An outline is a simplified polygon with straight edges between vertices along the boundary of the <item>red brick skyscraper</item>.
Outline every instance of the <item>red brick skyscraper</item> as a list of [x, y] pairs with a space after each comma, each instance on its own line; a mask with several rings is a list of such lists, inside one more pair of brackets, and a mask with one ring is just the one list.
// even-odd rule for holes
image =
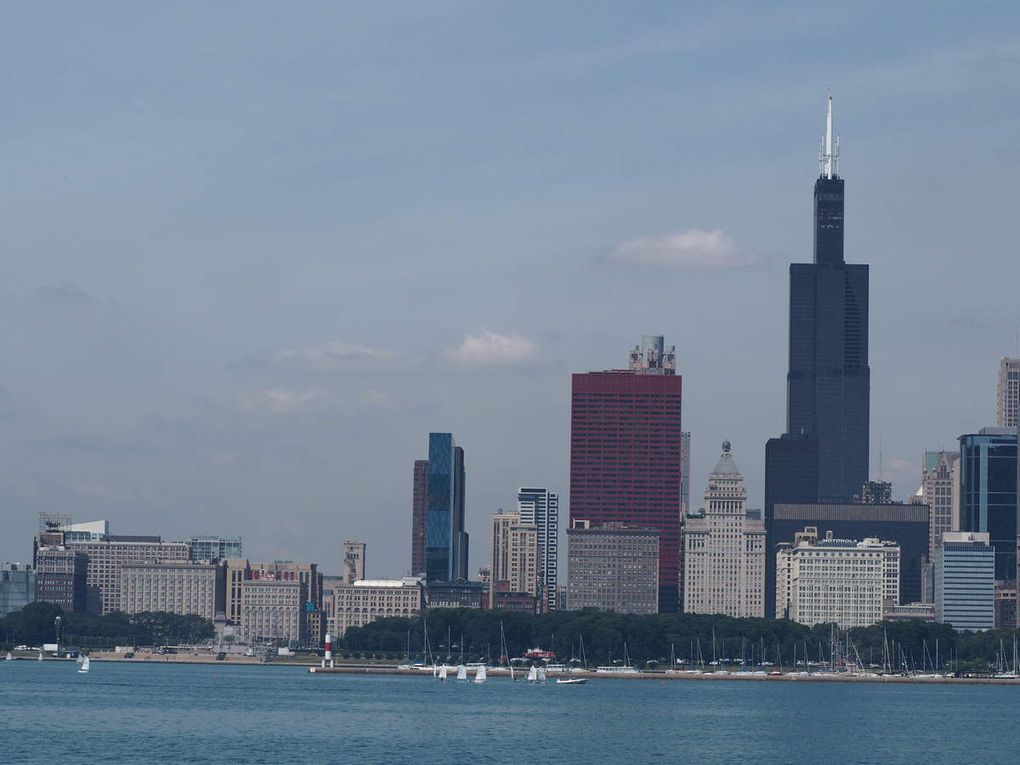
[[679, 611], [682, 449], [683, 435], [681, 424], [682, 379], [675, 371], [675, 349], [665, 350], [662, 336], [644, 336], [641, 346], [630, 352], [629, 369], [574, 374], [572, 379], [570, 521], [589, 520], [594, 525], [621, 523], [634, 528], [651, 528], [660, 532], [659, 563], [659, 612], [672, 613]]

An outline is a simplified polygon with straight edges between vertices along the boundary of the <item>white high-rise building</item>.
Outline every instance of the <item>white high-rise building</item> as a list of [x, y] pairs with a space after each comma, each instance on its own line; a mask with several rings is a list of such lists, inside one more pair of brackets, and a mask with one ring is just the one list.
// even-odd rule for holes
[[824, 540], [818, 540], [817, 527], [809, 527], [799, 534], [793, 544], [785, 543], [777, 553], [776, 604], [776, 618], [786, 618], [809, 626], [834, 622], [842, 629], [868, 626], [882, 620], [885, 612], [899, 603], [899, 590], [901, 550], [897, 544], [872, 538], [861, 541], [835, 538], [828, 531]]
[[559, 501], [558, 494], [550, 492], [548, 488], [519, 488], [517, 506], [522, 524], [535, 526], [537, 530], [539, 565], [539, 602], [538, 607], [540, 611], [556, 610], [557, 606], [558, 579]]
[[1013, 358], [1003, 357], [1000, 362], [997, 386], [997, 423], [999, 427], [1017, 427], [1018, 419], [1018, 399], [1020, 399], [1020, 358]]
[[747, 494], [742, 476], [731, 457], [729, 441], [724, 441], [719, 462], [710, 476], [703, 509], [686, 515], [684, 531], [684, 612], [722, 614], [737, 617], [764, 617], [765, 557], [765, 529], [760, 511], [747, 509]]
[[539, 591], [540, 575], [538, 532], [534, 523], [524, 523], [520, 512], [505, 512], [501, 511], [490, 515], [490, 537], [491, 543], [489, 607], [494, 608], [497, 592], [525, 593], [536, 599]]
[[957, 630], [985, 630], [994, 628], [995, 605], [995, 550], [990, 544], [989, 533], [967, 532], [951, 532], [943, 535], [943, 540], [934, 557], [935, 618], [937, 622], [950, 624]]

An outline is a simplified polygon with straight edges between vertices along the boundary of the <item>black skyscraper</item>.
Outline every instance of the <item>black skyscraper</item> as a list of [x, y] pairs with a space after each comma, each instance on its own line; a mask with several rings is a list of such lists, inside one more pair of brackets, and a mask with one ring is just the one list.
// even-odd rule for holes
[[830, 96], [826, 143], [822, 156], [822, 171], [814, 190], [814, 263], [790, 265], [789, 371], [787, 381], [787, 434], [801, 434], [817, 441], [817, 500], [824, 502], [849, 502], [868, 478], [869, 458], [870, 370], [868, 364], [868, 266], [844, 262], [844, 181], [836, 174], [837, 147], [832, 140], [832, 104]]

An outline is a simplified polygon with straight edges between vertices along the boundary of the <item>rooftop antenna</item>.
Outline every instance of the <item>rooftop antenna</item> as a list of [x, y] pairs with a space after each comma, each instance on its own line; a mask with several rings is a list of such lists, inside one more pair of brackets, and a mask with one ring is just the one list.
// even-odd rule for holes
[[827, 91], [827, 103], [826, 132], [822, 143], [822, 147], [819, 157], [819, 161], [821, 168], [821, 177], [831, 179], [837, 177], [837, 165], [839, 150], [839, 137], [834, 135], [834, 125], [833, 102], [831, 91]]

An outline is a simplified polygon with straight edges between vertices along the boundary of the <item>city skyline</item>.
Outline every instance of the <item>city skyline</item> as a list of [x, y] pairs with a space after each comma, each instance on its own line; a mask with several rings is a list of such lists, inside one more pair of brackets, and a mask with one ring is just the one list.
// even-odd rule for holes
[[[891, 11], [883, 30], [871, 36], [867, 12], [810, 10], [814, 21], [831, 12], [845, 34], [821, 47], [804, 28], [750, 12], [707, 18], [661, 7], [646, 17], [620, 18], [605, 10], [569, 17], [572, 33], [522, 44], [510, 38], [533, 22], [520, 10], [483, 11], [452, 5], [443, 11], [369, 11], [301, 33], [254, 5], [245, 30], [277, 33], [280, 43], [260, 52], [240, 34], [220, 51], [206, 36], [235, 21], [183, 6], [179, 24], [134, 38], [75, 8], [53, 28], [33, 9], [19, 8], [6, 32], [12, 75], [2, 88], [15, 116], [0, 129], [7, 146], [10, 271], [0, 309], [11, 332], [1, 340], [0, 417], [4, 419], [1, 560], [22, 560], [39, 511], [58, 511], [172, 539], [203, 532], [240, 533], [252, 559], [311, 559], [338, 573], [337, 544], [346, 537], [371, 540], [374, 569], [401, 575], [408, 565], [406, 525], [411, 493], [407, 473], [428, 431], [452, 431], [469, 454], [466, 531], [481, 540], [489, 513], [513, 505], [518, 485], [548, 486], [568, 504], [569, 374], [619, 366], [619, 351], [643, 333], [669, 336], [685, 386], [684, 429], [692, 431], [695, 497], [724, 436], [741, 445], [751, 506], [762, 505], [763, 465], [754, 448], [783, 429], [786, 268], [810, 258], [810, 182], [824, 94], [830, 85], [840, 104], [843, 168], [853, 180], [847, 204], [848, 255], [871, 265], [872, 477], [882, 471], [902, 500], [919, 486], [924, 450], [955, 449], [957, 437], [995, 423], [995, 376], [1000, 357], [1014, 355], [1018, 313], [1010, 293], [1011, 243], [997, 222], [1007, 219], [1018, 109], [1008, 65], [1016, 56], [1017, 10], [1001, 4], [995, 24], [948, 9]], [[480, 66], [456, 70], [441, 50], [481, 29], [508, 30], [503, 46], [468, 44]], [[371, 30], [399, 55], [372, 77], [378, 55]], [[130, 72], [116, 64], [141, 44], [152, 51]], [[181, 46], [197, 58], [184, 70], [166, 65]], [[34, 66], [39, 51], [53, 56], [54, 68]], [[567, 11], [556, 11], [550, 29], [567, 27]], [[959, 295], [979, 295], [980, 306], [960, 306]], [[701, 86], [689, 72], [714, 71]], [[80, 100], [83, 77], [96, 98]], [[420, 107], [410, 128], [399, 116]]]

